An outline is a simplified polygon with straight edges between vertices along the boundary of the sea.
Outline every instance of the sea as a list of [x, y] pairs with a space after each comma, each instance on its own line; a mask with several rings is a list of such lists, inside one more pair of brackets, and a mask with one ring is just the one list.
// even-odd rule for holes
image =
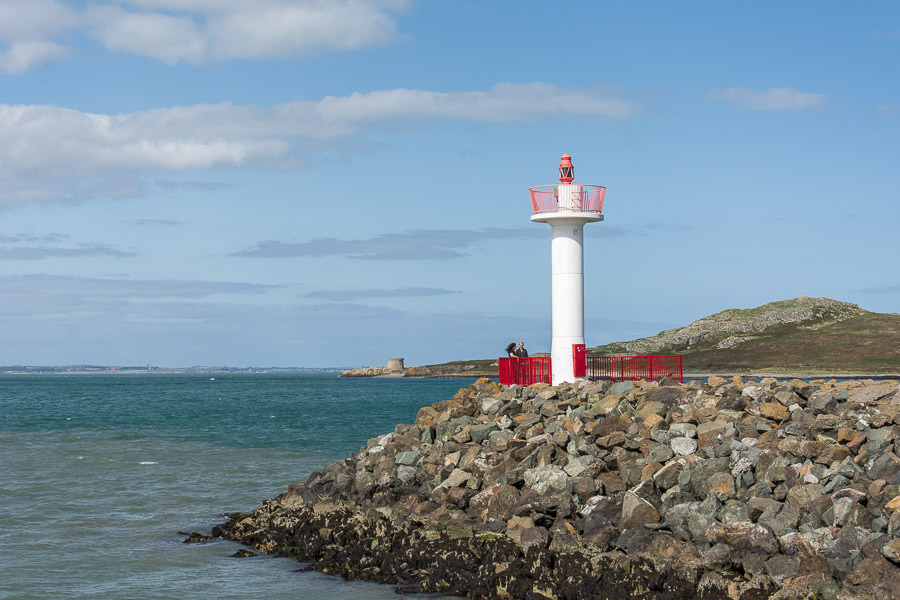
[[[232, 511], [249, 511], [328, 464], [359, 450], [368, 439], [392, 431], [397, 423], [412, 423], [420, 407], [450, 398], [474, 379], [340, 378], [335, 374], [234, 373], [224, 374], [105, 374], [0, 374], [0, 599], [281, 599], [377, 600], [397, 597], [393, 586], [349, 581], [307, 570], [293, 560], [263, 555], [246, 558], [231, 557], [242, 546], [222, 539], [198, 544], [181, 543], [190, 532], [208, 533]], [[436, 598], [440, 596], [407, 595], [412, 598]]]

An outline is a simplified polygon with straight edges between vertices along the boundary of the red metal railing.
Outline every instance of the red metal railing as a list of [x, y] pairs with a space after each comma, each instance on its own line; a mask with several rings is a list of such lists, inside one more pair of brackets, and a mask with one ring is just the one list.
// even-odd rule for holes
[[604, 379], [616, 381], [635, 380], [641, 379], [652, 381], [664, 376], [679, 382], [683, 382], [682, 356], [678, 355], [657, 355], [653, 356], [586, 356], [586, 375], [588, 379], [595, 380]]
[[574, 184], [563, 187], [568, 188], [561, 203], [558, 185], [551, 185], [537, 186], [530, 188], [530, 192], [534, 214], [564, 211], [602, 213], [606, 188], [603, 186]]
[[542, 382], [550, 384], [551, 380], [551, 357], [529, 357], [525, 358], [503, 357], [498, 359], [499, 383], [503, 385], [521, 385], [525, 386]]
[[[586, 356], [586, 377], [591, 380], [607, 380], [618, 381], [642, 379], [652, 381], [664, 376], [683, 383], [682, 357], [678, 355], [656, 355], [652, 356]], [[541, 382], [551, 383], [551, 357], [533, 357], [523, 358], [503, 357], [498, 359], [499, 383], [503, 385], [521, 385], [526, 386]]]

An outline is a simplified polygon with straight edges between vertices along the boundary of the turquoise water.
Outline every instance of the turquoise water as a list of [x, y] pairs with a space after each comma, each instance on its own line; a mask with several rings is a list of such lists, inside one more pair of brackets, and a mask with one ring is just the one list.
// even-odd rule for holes
[[392, 587], [341, 580], [313, 572], [298, 572], [297, 562], [265, 556], [242, 559], [229, 557], [241, 546], [220, 540], [204, 544], [181, 544], [188, 531], [206, 533], [230, 511], [248, 511], [329, 463], [358, 450], [371, 437], [391, 431], [396, 423], [412, 423], [420, 406], [447, 399], [472, 380], [388, 379], [342, 379], [329, 375], [239, 374], [221, 375], [109, 375], [25, 375], [0, 377], [0, 598], [219, 598], [332, 598], [346, 600], [396, 598]]

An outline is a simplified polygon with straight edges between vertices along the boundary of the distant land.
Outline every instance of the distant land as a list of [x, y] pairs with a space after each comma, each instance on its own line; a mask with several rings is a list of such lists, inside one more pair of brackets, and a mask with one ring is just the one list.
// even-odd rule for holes
[[342, 372], [341, 377], [428, 377], [432, 378], [489, 377], [497, 378], [498, 372], [498, 363], [496, 358], [455, 361], [430, 365], [406, 367], [401, 371], [392, 371], [388, 366], [379, 366], [353, 369]]
[[82, 374], [99, 373], [122, 374], [139, 374], [158, 373], [162, 374], [193, 373], [205, 374], [210, 373], [338, 373], [345, 369], [339, 368], [270, 367], [226, 367], [202, 366], [180, 367], [123, 366], [78, 365], [56, 366], [30, 366], [16, 365], [14, 366], [0, 366], [0, 374]]
[[[590, 355], [682, 354], [685, 374], [848, 375], [900, 375], [900, 314], [867, 312], [857, 305], [827, 298], [799, 297], [770, 303], [751, 309], [728, 309], [697, 320], [684, 327], [661, 331], [654, 336], [587, 348]], [[497, 362], [495, 358], [460, 360], [430, 365], [406, 367], [400, 372], [392, 372], [385, 366], [351, 369], [340, 368], [196, 366], [182, 367], [75, 365], [62, 366], [0, 366], [0, 374], [58, 373], [62, 374], [99, 373], [340, 373], [345, 376], [368, 377], [379, 376], [402, 377], [497, 377]]]
[[[684, 327], [662, 331], [654, 336], [588, 348], [588, 355], [682, 354], [685, 374], [844, 375], [884, 375], [900, 373], [900, 314], [867, 312], [857, 305], [827, 298], [799, 297], [770, 303], [751, 309], [729, 309], [697, 320]], [[472, 377], [497, 375], [497, 359], [493, 358], [452, 362], [408, 368], [392, 376], [415, 377]], [[344, 372], [345, 376], [391, 376], [385, 366]]]

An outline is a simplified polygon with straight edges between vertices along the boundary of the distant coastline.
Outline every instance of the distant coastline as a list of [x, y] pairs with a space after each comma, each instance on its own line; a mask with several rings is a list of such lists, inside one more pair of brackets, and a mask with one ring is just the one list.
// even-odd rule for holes
[[0, 366], [0, 375], [55, 374], [189, 374], [270, 373], [340, 373], [345, 369], [339, 368], [274, 367], [220, 367], [202, 366], [180, 367], [142, 367], [128, 366], [124, 367], [110, 366], [80, 365], [60, 366]]
[[497, 377], [498, 373], [497, 366], [497, 359], [479, 359], [466, 361], [453, 361], [445, 363], [411, 367], [404, 367], [397, 369], [387, 365], [346, 370], [341, 373], [341, 377], [372, 377], [459, 378]]
[[[459, 361], [419, 367], [407, 367], [401, 372], [387, 372], [384, 367], [372, 367], [356, 369], [297, 367], [214, 367], [202, 366], [180, 367], [125, 367], [82, 365], [60, 366], [0, 366], [0, 375], [58, 374], [63, 375], [108, 374], [114, 375], [139, 374], [249, 374], [308, 373], [339, 374], [344, 377], [395, 378], [432, 378], [461, 379], [482, 377], [497, 378], [496, 360]], [[900, 379], [900, 371], [891, 373], [853, 371], [849, 372], [805, 372], [796, 369], [790, 372], [750, 371], [735, 370], [728, 372], [697, 372], [684, 374], [685, 380], [706, 379], [710, 376], [732, 377], [737, 376], [753, 379], [772, 377], [785, 380], [796, 379], [808, 380], [817, 379], [829, 380]], [[487, 366], [480, 363], [494, 363]], [[470, 368], [460, 368], [461, 364]]]

